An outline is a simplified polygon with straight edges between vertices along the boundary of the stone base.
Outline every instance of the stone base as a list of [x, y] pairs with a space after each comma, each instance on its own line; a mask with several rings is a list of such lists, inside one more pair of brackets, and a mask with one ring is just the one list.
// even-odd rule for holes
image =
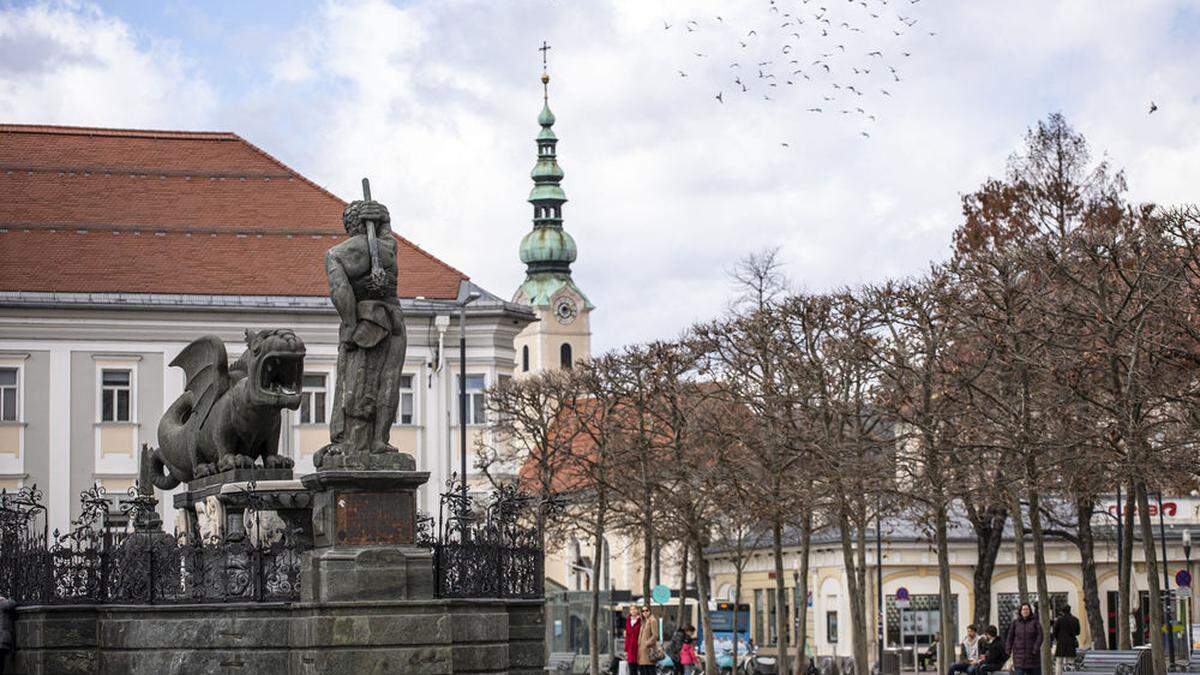
[[248, 604], [135, 607], [115, 606], [24, 607], [17, 610], [15, 672], [32, 675], [86, 674], [158, 675], [214, 673], [256, 673], [264, 675], [316, 675], [320, 673], [400, 673], [411, 674], [506, 673], [528, 675], [544, 673], [544, 625], [542, 601], [523, 600], [424, 601], [280, 605]]
[[306, 552], [301, 564], [301, 586], [302, 600], [307, 602], [368, 601], [383, 601], [399, 599], [429, 599], [433, 598], [434, 584], [432, 551], [417, 547], [335, 547]]

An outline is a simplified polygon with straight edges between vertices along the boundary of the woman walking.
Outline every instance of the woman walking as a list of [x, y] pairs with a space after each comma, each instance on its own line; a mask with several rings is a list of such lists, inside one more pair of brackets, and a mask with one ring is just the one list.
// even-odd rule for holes
[[1012, 658], [1012, 666], [1015, 675], [1040, 675], [1040, 648], [1044, 638], [1040, 624], [1029, 603], [1021, 603], [1018, 615], [1009, 627], [1006, 638], [1006, 650]]
[[650, 606], [646, 605], [641, 608], [641, 614], [639, 623], [637, 663], [639, 675], [655, 675], [659, 648], [658, 644], [659, 640], [657, 622], [653, 619]]

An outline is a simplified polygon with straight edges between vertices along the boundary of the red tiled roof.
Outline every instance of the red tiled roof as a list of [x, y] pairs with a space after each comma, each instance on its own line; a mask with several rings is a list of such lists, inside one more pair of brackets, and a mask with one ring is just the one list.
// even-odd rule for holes
[[[323, 253], [344, 237], [340, 216], [346, 203], [238, 136], [228, 133], [124, 130], [0, 124], [0, 291], [102, 292], [320, 296], [327, 294]], [[453, 299], [466, 276], [398, 235], [399, 295]]]

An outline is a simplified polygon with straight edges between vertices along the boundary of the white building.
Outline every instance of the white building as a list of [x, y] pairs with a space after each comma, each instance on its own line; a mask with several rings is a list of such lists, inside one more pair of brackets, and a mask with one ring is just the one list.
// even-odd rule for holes
[[[293, 328], [306, 344], [303, 405], [297, 412], [286, 411], [280, 452], [296, 460], [296, 476], [312, 470], [312, 454], [329, 440], [327, 424], [335, 382], [338, 320], [328, 298], [322, 255], [345, 236], [341, 223], [344, 202], [234, 134], [0, 125], [0, 436], [0, 486], [9, 489], [35, 484], [45, 493], [50, 527], [64, 528], [79, 510], [78, 494], [98, 482], [110, 493], [126, 491], [137, 477], [138, 448], [155, 443], [159, 416], [184, 388], [183, 372], [167, 365], [191, 340], [208, 333], [222, 337], [232, 359], [242, 351], [244, 329]], [[476, 290], [483, 296], [467, 308], [468, 451], [472, 450], [484, 424], [483, 388], [514, 372], [513, 338], [536, 318], [529, 309], [476, 288], [469, 278], [398, 235], [399, 294], [406, 314], [408, 337], [403, 396], [391, 444], [414, 455], [419, 469], [433, 474], [421, 497], [421, 508], [437, 514], [437, 494], [458, 463], [458, 301]], [[167, 523], [175, 522], [170, 499], [158, 494]], [[393, 230], [404, 232], [403, 213], [393, 213]]]

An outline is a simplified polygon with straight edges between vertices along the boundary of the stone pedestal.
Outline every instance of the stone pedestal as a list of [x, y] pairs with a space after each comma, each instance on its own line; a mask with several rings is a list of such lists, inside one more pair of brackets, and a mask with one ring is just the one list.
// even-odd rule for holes
[[313, 550], [305, 554], [301, 570], [302, 601], [313, 602], [422, 600], [434, 597], [433, 552], [416, 545], [416, 490], [428, 480], [429, 473], [414, 471], [415, 463], [408, 454], [394, 453], [399, 457], [389, 457], [389, 469], [326, 468], [302, 477], [303, 486], [312, 494]]

